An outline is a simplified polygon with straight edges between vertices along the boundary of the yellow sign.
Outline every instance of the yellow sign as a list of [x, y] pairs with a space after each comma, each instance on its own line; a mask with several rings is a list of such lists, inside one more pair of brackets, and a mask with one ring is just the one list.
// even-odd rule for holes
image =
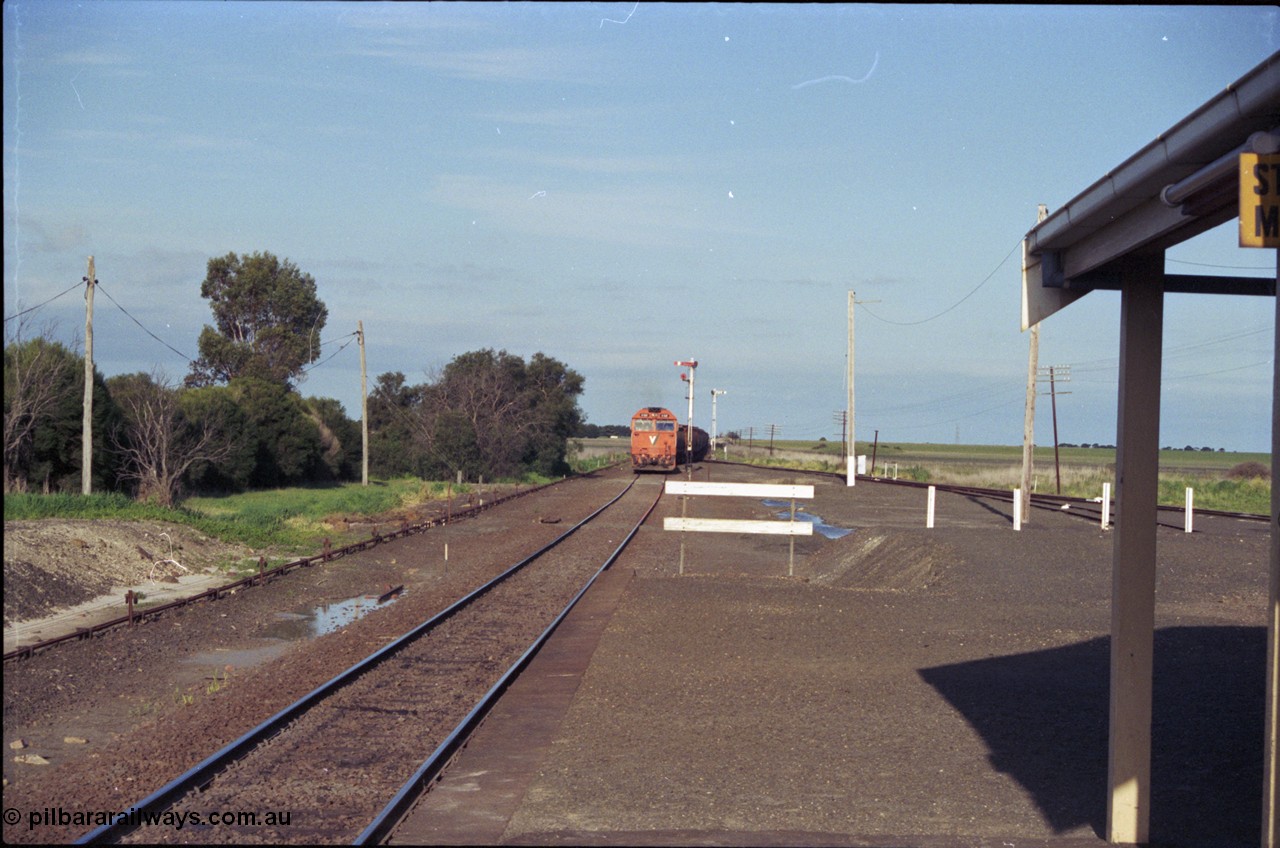
[[1241, 153], [1239, 159], [1239, 220], [1240, 224], [1239, 247], [1280, 248], [1280, 154]]

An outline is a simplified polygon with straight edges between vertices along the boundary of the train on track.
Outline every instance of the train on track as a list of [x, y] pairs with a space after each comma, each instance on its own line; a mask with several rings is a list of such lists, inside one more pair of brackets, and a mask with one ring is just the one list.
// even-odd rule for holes
[[680, 425], [675, 414], [663, 407], [644, 407], [633, 415], [631, 423], [631, 443], [630, 452], [633, 469], [637, 471], [674, 471], [679, 465], [702, 461], [706, 456], [710, 445], [709, 436], [703, 429], [692, 427], [692, 447], [686, 444], [689, 428]]

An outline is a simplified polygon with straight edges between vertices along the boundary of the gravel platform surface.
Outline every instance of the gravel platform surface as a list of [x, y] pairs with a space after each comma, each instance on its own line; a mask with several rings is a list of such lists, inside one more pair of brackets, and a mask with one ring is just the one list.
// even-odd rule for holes
[[[1105, 835], [1111, 532], [1068, 514], [1036, 510], [1021, 533], [1013, 532], [1009, 506], [939, 493], [935, 530], [924, 529], [925, 491], [870, 483], [856, 485], [710, 466], [714, 479], [818, 483], [811, 512], [854, 533], [834, 541], [814, 537], [798, 543], [795, 578], [787, 579], [787, 542], [780, 537], [690, 535], [683, 578], [675, 575], [674, 539], [655, 516], [634, 553], [616, 565], [637, 573], [597, 650], [549, 756], [502, 837], [509, 843], [963, 845], [1100, 844]], [[1196, 534], [1160, 530], [1151, 836], [1170, 845], [1257, 845], [1260, 827], [1268, 536], [1266, 523], [1198, 517]], [[689, 504], [689, 515], [765, 517], [769, 511], [739, 499], [700, 499]], [[659, 508], [679, 515], [676, 499]]]
[[[1020, 534], [1011, 529], [1010, 505], [939, 493], [936, 528], [924, 529], [925, 491], [864, 481], [851, 489], [829, 478], [708, 463], [694, 479], [815, 484], [818, 494], [805, 508], [851, 535], [796, 539], [793, 566], [786, 537], [697, 534], [682, 539], [661, 529], [663, 516], [682, 513], [679, 499], [665, 498], [616, 568], [633, 572], [551, 745], [500, 840], [515, 844], [978, 845], [1094, 845], [1105, 831], [1108, 658], [1112, 533], [1068, 513], [1034, 511]], [[98, 640], [72, 644], [5, 669], [5, 738], [26, 737], [50, 766], [6, 766], [5, 806], [25, 815], [2, 832], [6, 842], [67, 841], [89, 828], [27, 826], [27, 813], [44, 808], [107, 809], [127, 804], [407, 627], [460, 590], [514, 561], [516, 551], [556, 536], [582, 510], [583, 496], [618, 488], [630, 474], [609, 472], [555, 487], [449, 528], [450, 562], [443, 564], [444, 534], [434, 531]], [[1160, 845], [1253, 845], [1260, 837], [1268, 524], [1198, 516], [1194, 535], [1162, 527], [1159, 537], [1152, 835]], [[285, 641], [270, 635], [283, 612], [381, 589], [393, 582], [409, 586], [402, 599], [326, 637]], [[689, 516], [772, 519], [779, 510], [750, 499], [700, 497], [687, 502]], [[230, 686], [210, 686], [229, 664]]]

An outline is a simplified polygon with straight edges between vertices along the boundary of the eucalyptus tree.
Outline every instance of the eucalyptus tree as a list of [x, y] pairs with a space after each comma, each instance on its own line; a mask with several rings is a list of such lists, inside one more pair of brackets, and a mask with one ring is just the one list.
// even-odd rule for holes
[[293, 387], [302, 377], [305, 367], [320, 357], [320, 335], [328, 316], [326, 305], [319, 299], [314, 278], [286, 259], [282, 261], [268, 251], [239, 256], [233, 252], [210, 260], [200, 294], [209, 301], [216, 323], [204, 327], [198, 340], [199, 354], [185, 383], [195, 387], [229, 383], [236, 378], [249, 377]]

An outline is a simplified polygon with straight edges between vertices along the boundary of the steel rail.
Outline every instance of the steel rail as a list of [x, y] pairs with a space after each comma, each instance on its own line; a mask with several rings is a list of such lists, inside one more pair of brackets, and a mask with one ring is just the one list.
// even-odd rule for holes
[[634, 486], [637, 478], [633, 480], [617, 495], [556, 538], [457, 601], [294, 702], [135, 804], [129, 805], [127, 813], [118, 814], [113, 821], [82, 835], [72, 844], [98, 844], [119, 839], [141, 826], [143, 817], [165, 808], [185, 794], [206, 784], [233, 762], [241, 758], [263, 741], [273, 736], [287, 724], [442, 623], [541, 556], [554, 548], [619, 500]]
[[413, 805], [437, 779], [517, 677], [524, 670], [579, 601], [629, 544], [661, 500], [662, 490], [618, 546], [550, 624], [499, 679], [410, 778], [352, 844], [357, 845], [378, 844], [390, 834]]
[[3, 662], [31, 657], [35, 652], [67, 641], [90, 638], [107, 630], [123, 626], [132, 626], [138, 622], [187, 605], [208, 600], [216, 600], [241, 588], [264, 584], [295, 569], [329, 561], [367, 550], [380, 544], [470, 517], [509, 501], [547, 488], [564, 481], [557, 481], [503, 496], [481, 504], [467, 507], [447, 517], [438, 517], [414, 524], [402, 524], [400, 529], [386, 533], [378, 533], [376, 524], [371, 537], [342, 547], [267, 568], [260, 562], [258, 573], [208, 589], [196, 594], [122, 616], [87, 627], [78, 628], [73, 632], [16, 648], [3, 654]]
[[[1012, 490], [984, 488], [951, 484], [932, 483], [909, 480], [900, 480], [868, 475], [858, 475], [859, 479], [877, 483], [926, 489], [931, 486], [940, 491], [1008, 501], [1012, 501]], [[1036, 508], [1048, 510], [1060, 510], [1063, 504], [1090, 506], [1101, 509], [1100, 501], [1083, 497], [1032, 492], [1031, 505]], [[1270, 521], [1270, 516], [1261, 514], [1204, 509], [1196, 507], [1194, 514], [1231, 518], [1249, 521]], [[841, 472], [785, 468], [790, 472], [829, 477], [843, 481], [847, 476]], [[762, 466], [751, 463], [708, 459], [703, 462], [744, 467], [777, 469], [785, 466]], [[1161, 504], [1156, 509], [1163, 511], [1185, 513], [1185, 507]], [[1077, 517], [1087, 517], [1077, 513]]]

